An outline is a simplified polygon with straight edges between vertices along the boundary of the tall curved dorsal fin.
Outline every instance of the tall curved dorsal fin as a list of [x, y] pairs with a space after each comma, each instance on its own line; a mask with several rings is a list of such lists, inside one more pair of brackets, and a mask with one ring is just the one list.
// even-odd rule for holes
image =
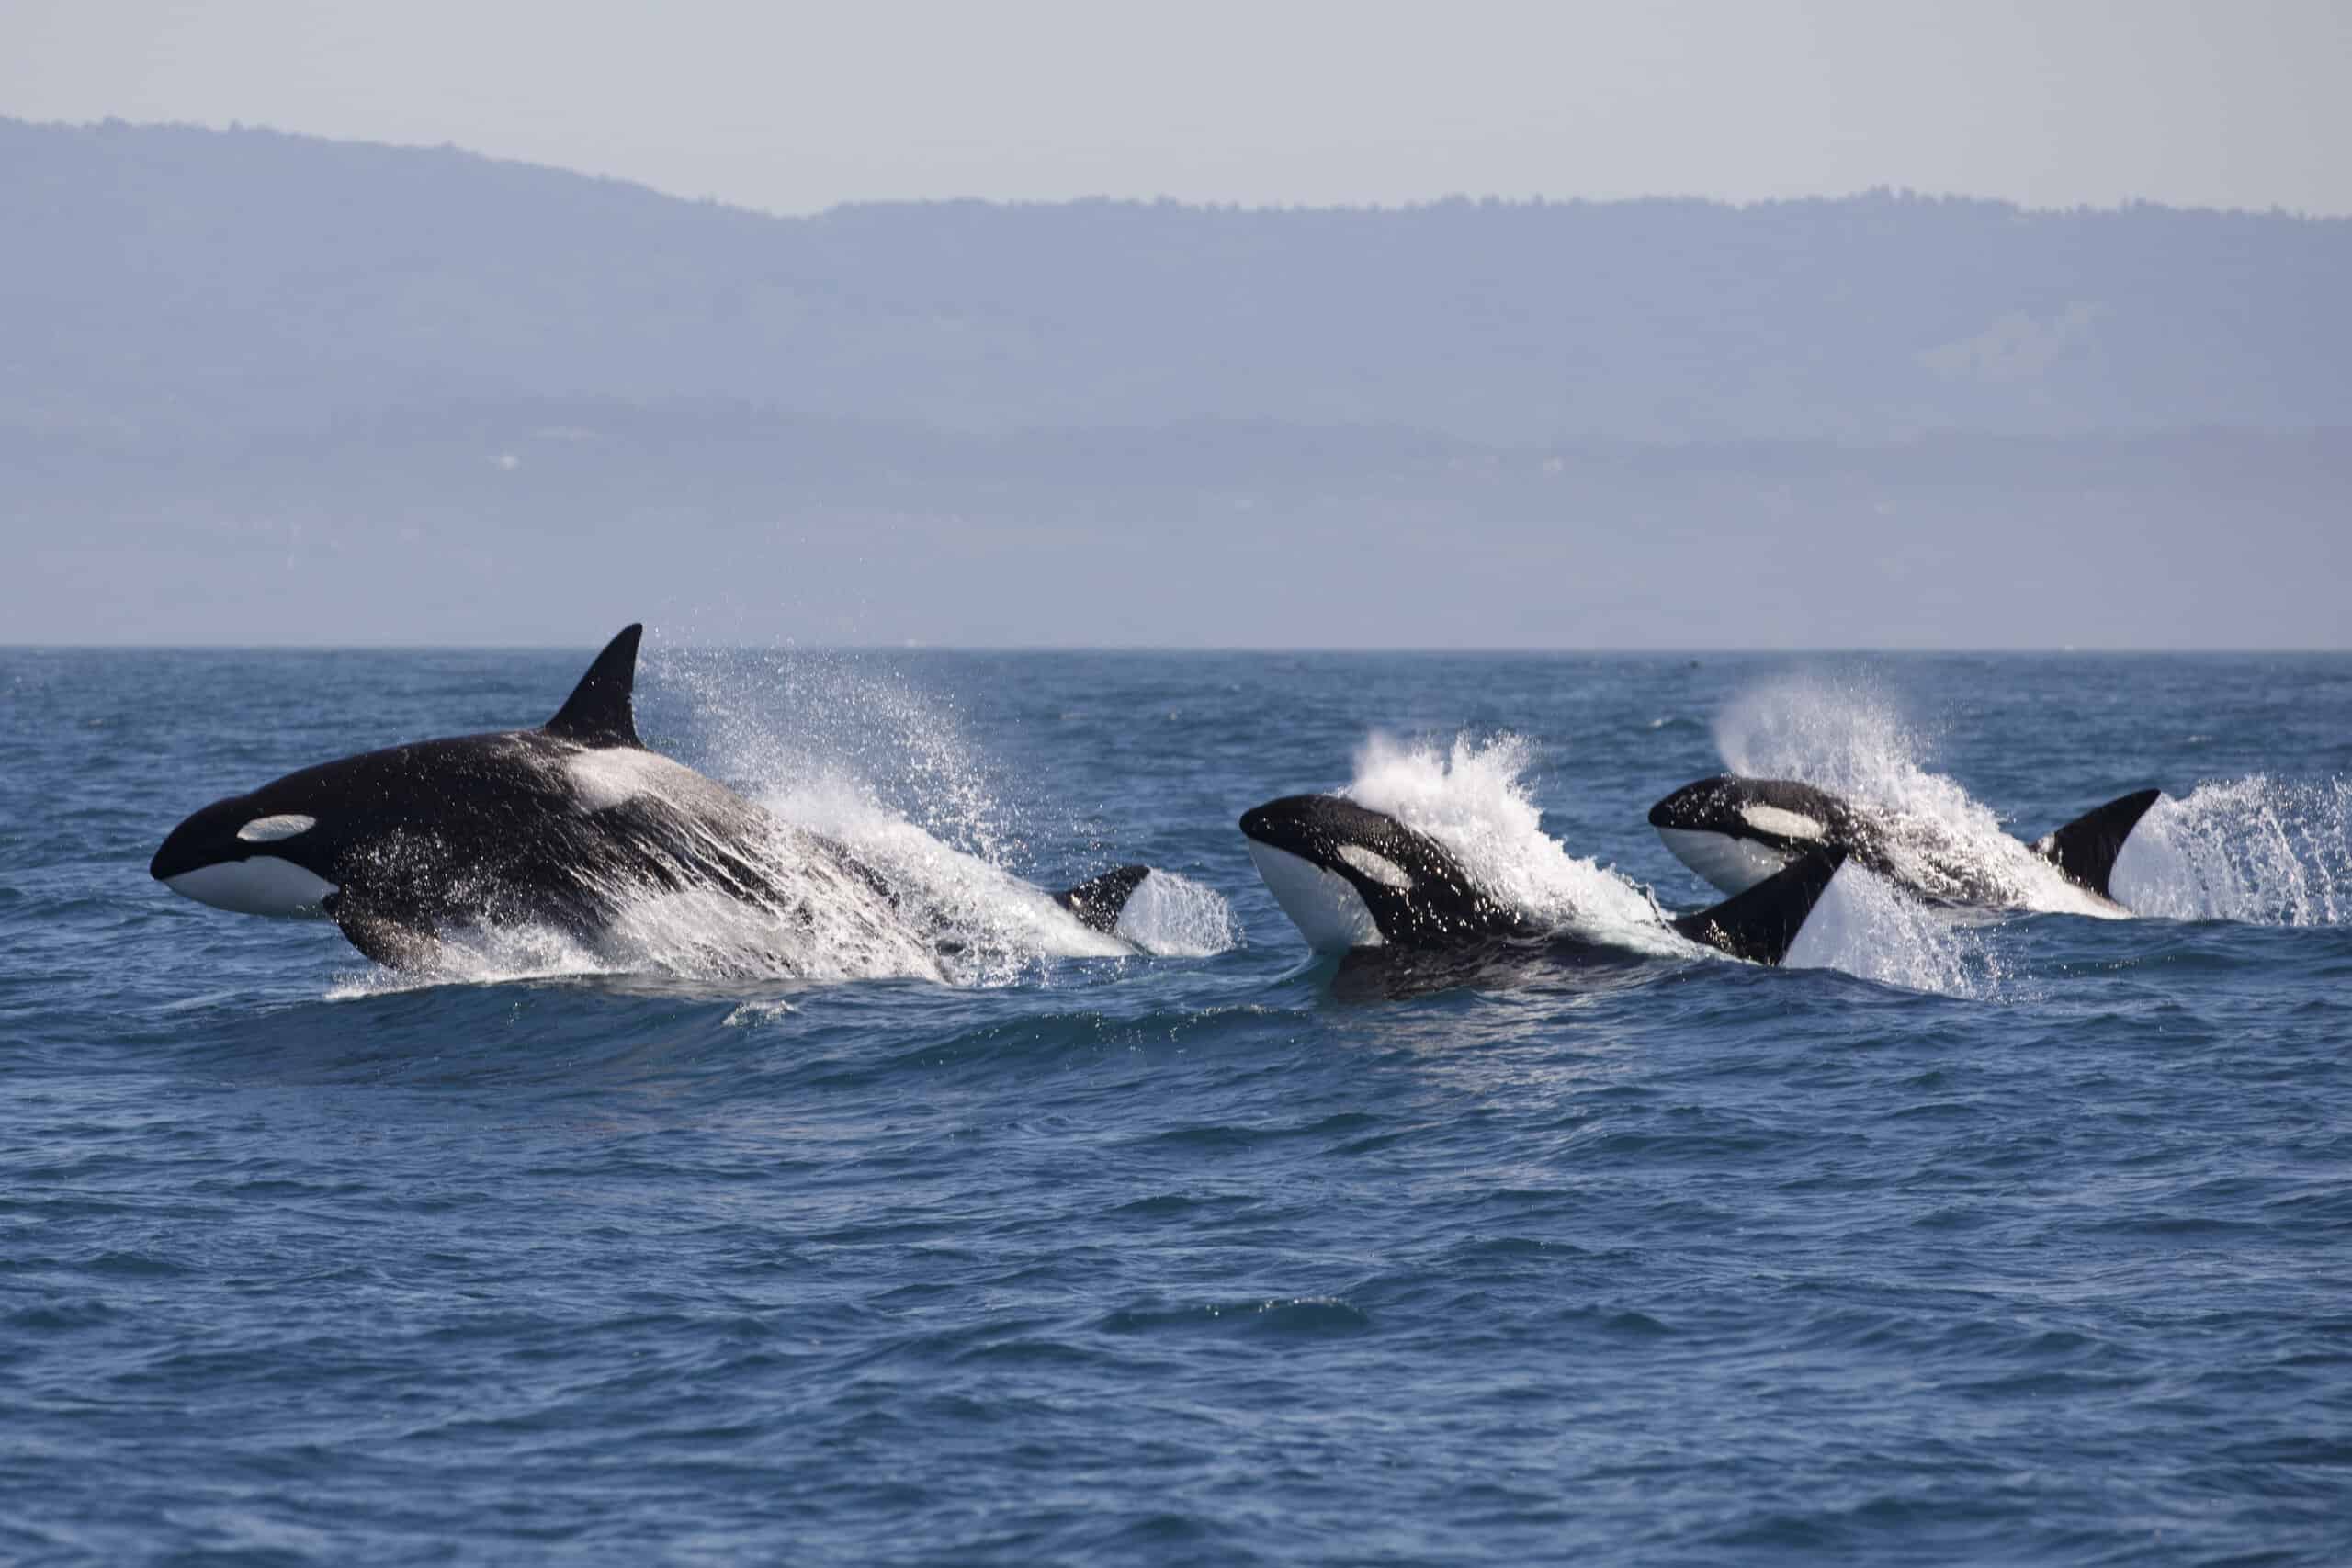
[[2067, 877], [2101, 897], [2112, 898], [2109, 884], [2115, 865], [2123, 845], [2144, 815], [2162, 795], [2162, 790], [2150, 787], [2116, 799], [2054, 830], [2033, 846], [2035, 852], [2054, 863]]
[[642, 625], [637, 622], [627, 626], [604, 648], [558, 713], [541, 728], [545, 733], [589, 746], [641, 746], [635, 729], [633, 713], [633, 683]]
[[1770, 965], [1782, 963], [1827, 886], [1849, 857], [1844, 847], [1833, 847], [1804, 855], [1764, 881], [1708, 908], [1673, 919], [1672, 927], [1686, 938], [1743, 960]]

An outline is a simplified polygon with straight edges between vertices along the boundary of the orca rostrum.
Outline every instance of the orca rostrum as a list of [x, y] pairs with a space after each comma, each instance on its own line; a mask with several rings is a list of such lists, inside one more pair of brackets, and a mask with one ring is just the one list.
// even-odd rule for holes
[[[201, 808], [174, 829], [152, 859], [151, 875], [187, 897], [237, 913], [330, 919], [364, 955], [395, 968], [430, 964], [444, 935], [461, 928], [545, 927], [592, 939], [633, 902], [671, 893], [715, 894], [804, 930], [922, 929], [921, 911], [906, 908], [910, 894], [838, 841], [783, 822], [727, 787], [644, 746], [637, 732], [632, 696], [642, 626], [629, 625], [603, 649], [553, 717], [535, 728], [413, 742], [318, 764]], [[1129, 864], [1050, 897], [1085, 928], [1108, 934], [1150, 868]]]

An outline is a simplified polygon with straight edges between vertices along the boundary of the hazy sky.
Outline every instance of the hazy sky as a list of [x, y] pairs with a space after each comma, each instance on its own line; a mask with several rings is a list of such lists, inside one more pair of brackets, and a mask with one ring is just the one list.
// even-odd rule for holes
[[962, 196], [1044, 200], [1095, 194], [1270, 204], [1399, 203], [1454, 193], [1559, 197], [1678, 193], [1750, 200], [1891, 186], [2061, 205], [2134, 199], [2352, 213], [2352, 4], [2345, 0], [1774, 0], [1712, 4], [1193, 1], [1150, 6], [1070, 0], [940, 5], [612, 0], [9, 0], [0, 7], [0, 113], [33, 119], [233, 120], [334, 137], [462, 146], [788, 213], [858, 199]]

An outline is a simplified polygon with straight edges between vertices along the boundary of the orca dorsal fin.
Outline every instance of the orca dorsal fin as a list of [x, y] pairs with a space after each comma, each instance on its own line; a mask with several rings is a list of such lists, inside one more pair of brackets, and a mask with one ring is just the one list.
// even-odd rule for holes
[[1760, 883], [1710, 908], [1672, 920], [1673, 929], [1688, 939], [1747, 961], [1773, 965], [1781, 964], [1849, 853], [1843, 846], [1809, 853]]
[[1051, 897], [1088, 928], [1108, 935], [1114, 932], [1125, 903], [1152, 870], [1149, 866], [1127, 863]]
[[2120, 850], [2143, 817], [2163, 793], [2152, 787], [2132, 793], [2099, 807], [2051, 833], [2032, 846], [2035, 852], [2052, 863], [2066, 876], [2103, 897], [2110, 897], [2109, 882]]
[[639, 622], [625, 627], [599, 653], [559, 712], [541, 728], [545, 733], [592, 747], [641, 747], [633, 721], [633, 684], [642, 626]]

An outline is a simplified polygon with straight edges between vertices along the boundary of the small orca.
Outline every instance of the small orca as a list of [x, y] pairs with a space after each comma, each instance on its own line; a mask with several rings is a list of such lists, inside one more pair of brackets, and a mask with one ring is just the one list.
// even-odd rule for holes
[[[1350, 964], [1376, 964], [1391, 994], [1459, 984], [1531, 965], [1595, 967], [1636, 961], [1620, 949], [1555, 931], [1491, 893], [1442, 842], [1391, 816], [1338, 795], [1311, 794], [1278, 798], [1246, 811], [1239, 823], [1253, 861], [1277, 902], [1317, 953], [1347, 953]], [[1802, 857], [1777, 875], [1712, 908], [1664, 921], [1684, 939], [1747, 961], [1781, 964], [1846, 856], [1832, 847]]]
[[[780, 821], [721, 784], [643, 746], [635, 728], [632, 694], [642, 625], [630, 625], [604, 648], [556, 716], [537, 728], [415, 742], [319, 764], [203, 807], [173, 829], [151, 861], [151, 876], [189, 898], [239, 913], [330, 919], [365, 956], [395, 968], [430, 964], [442, 933], [464, 926], [549, 926], [586, 937], [604, 930], [628, 900], [663, 892], [709, 890], [811, 927], [814, 903], [854, 923], [904, 925], [901, 891], [841, 843]], [[1150, 867], [1128, 864], [1050, 897], [1087, 929], [1109, 935]]]
[[[1992, 858], [1965, 845], [1932, 821], [1867, 809], [1833, 794], [1801, 782], [1723, 775], [1689, 784], [1652, 806], [1647, 818], [1668, 850], [1689, 868], [1723, 892], [1738, 894], [1807, 855], [1832, 848], [1918, 895], [1938, 902], [2004, 907], [2018, 903], [2022, 889]], [[2101, 806], [2030, 846], [2030, 852], [2053, 865], [2066, 879], [2104, 903], [2117, 908], [2109, 884], [2124, 844], [2162, 791], [2143, 789]]]

